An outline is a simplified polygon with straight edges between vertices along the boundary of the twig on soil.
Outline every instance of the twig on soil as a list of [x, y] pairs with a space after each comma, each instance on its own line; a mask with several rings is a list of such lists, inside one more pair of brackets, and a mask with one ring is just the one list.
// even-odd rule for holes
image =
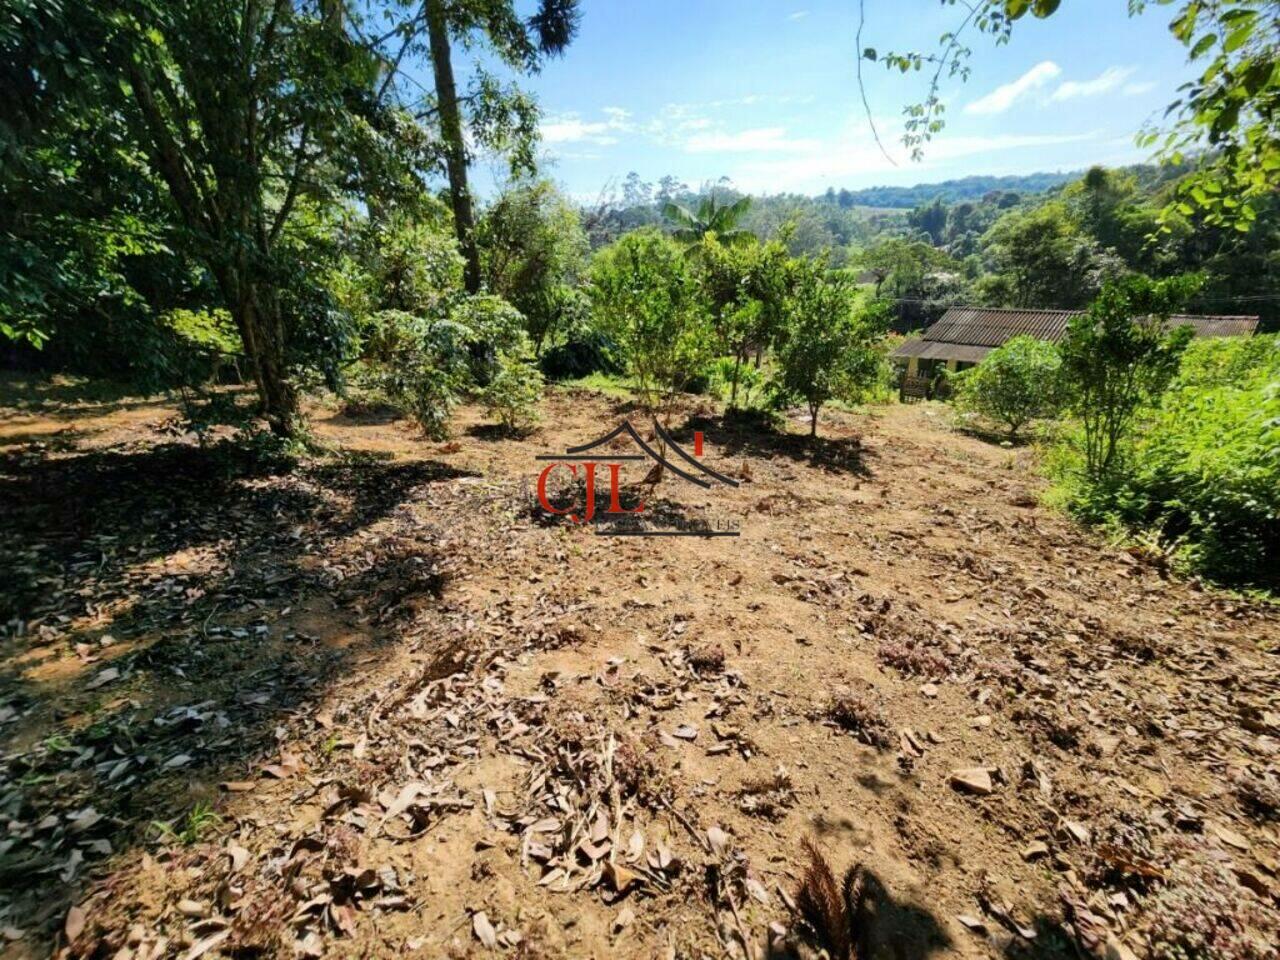
[[695, 841], [698, 842], [704, 851], [709, 853], [712, 849], [710, 843], [706, 838], [701, 836], [684, 815], [674, 807], [666, 797], [659, 797], [660, 802], [678, 821], [688, 832]]

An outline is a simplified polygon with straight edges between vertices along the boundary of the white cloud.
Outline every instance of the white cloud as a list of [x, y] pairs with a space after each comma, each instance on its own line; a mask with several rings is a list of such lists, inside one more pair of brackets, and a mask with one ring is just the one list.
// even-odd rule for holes
[[1111, 91], [1123, 84], [1136, 70], [1132, 67], [1123, 67], [1111, 66], [1093, 79], [1085, 81], [1063, 81], [1053, 93], [1050, 99], [1054, 101], [1063, 101], [1075, 98], [1097, 96]]
[[[859, 126], [830, 142], [816, 143], [805, 152], [779, 157], [756, 157], [732, 168], [735, 184], [748, 192], [773, 193], [783, 190], [817, 191], [826, 187], [866, 179], [869, 174], [902, 173], [904, 166], [896, 167], [883, 156], [863, 127]], [[923, 164], [910, 166], [913, 175], [931, 169], [951, 169], [948, 162], [965, 157], [980, 157], [985, 168], [998, 172], [997, 168], [1012, 171], [1022, 167], [1010, 156], [1014, 151], [1096, 141], [1101, 135], [1097, 130], [1075, 134], [1002, 134], [990, 136], [947, 136], [933, 142]], [[890, 126], [881, 128], [882, 139], [891, 146], [896, 134]]]
[[618, 143], [617, 134], [631, 130], [630, 112], [618, 107], [606, 107], [601, 111], [607, 119], [596, 121], [585, 121], [576, 111], [545, 117], [540, 126], [542, 140], [546, 143], [591, 143], [602, 147]]
[[742, 130], [733, 133], [718, 131], [694, 134], [685, 141], [684, 150], [693, 153], [726, 152], [776, 152], [803, 153], [818, 149], [821, 145], [818, 141], [810, 139], [789, 139], [785, 127], [769, 127]]
[[1122, 92], [1125, 96], [1138, 96], [1149, 92], [1153, 90], [1157, 87], [1157, 83], [1153, 81], [1140, 81], [1124, 85]]
[[1052, 61], [1042, 61], [1015, 80], [998, 87], [990, 93], [966, 105], [964, 112], [972, 114], [993, 114], [1005, 112], [1020, 98], [1051, 81], [1061, 73], [1060, 67]]
[[798, 10], [788, 15], [787, 19], [790, 21], [798, 21], [803, 19], [809, 15], [809, 10]]

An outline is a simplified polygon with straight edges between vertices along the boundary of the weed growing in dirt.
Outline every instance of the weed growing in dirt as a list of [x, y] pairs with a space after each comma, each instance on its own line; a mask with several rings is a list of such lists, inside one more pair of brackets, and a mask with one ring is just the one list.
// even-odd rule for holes
[[222, 818], [207, 803], [199, 802], [175, 826], [175, 822], [155, 821], [152, 825], [162, 841], [180, 844], [184, 846], [191, 846], [203, 839], [209, 832], [222, 824]]
[[780, 766], [769, 776], [746, 779], [738, 792], [740, 808], [749, 815], [764, 818], [775, 822], [782, 819], [796, 800], [796, 795], [793, 782], [785, 768]]
[[1280, 931], [1275, 928], [1274, 920], [1221, 864], [1202, 863], [1181, 863], [1171, 874], [1169, 883], [1150, 899], [1143, 924], [1150, 947], [1149, 956], [1171, 960], [1275, 960], [1277, 953], [1273, 945]]
[[858, 918], [864, 893], [861, 866], [855, 864], [845, 872], [842, 883], [838, 885], [831, 867], [816, 845], [806, 837], [803, 844], [809, 858], [809, 864], [795, 896], [798, 911], [810, 929], [817, 943], [826, 950], [831, 960], [857, 960], [859, 939]]
[[879, 749], [886, 749], [891, 744], [890, 727], [880, 706], [864, 694], [844, 693], [832, 696], [825, 712], [827, 717], [843, 729], [852, 733], [865, 743]]
[[879, 646], [877, 655], [881, 662], [898, 670], [906, 675], [939, 678], [947, 676], [951, 671], [951, 661], [940, 649], [926, 644], [914, 639], [886, 641]]
[[613, 755], [613, 774], [624, 795], [631, 795], [647, 806], [657, 806], [669, 791], [670, 786], [666, 774], [655, 759], [660, 754], [661, 746], [652, 735], [642, 738], [623, 734], [619, 739]]

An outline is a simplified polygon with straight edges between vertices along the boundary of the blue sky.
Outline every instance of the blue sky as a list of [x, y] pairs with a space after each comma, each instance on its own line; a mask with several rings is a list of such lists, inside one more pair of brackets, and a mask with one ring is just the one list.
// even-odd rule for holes
[[[949, 82], [943, 87], [949, 126], [920, 163], [909, 161], [899, 141], [902, 105], [923, 96], [924, 75], [890, 73], [877, 64], [863, 64], [871, 105], [896, 167], [882, 156], [871, 138], [854, 79], [858, 0], [583, 0], [581, 32], [564, 56], [524, 83], [542, 103], [543, 153], [551, 175], [573, 194], [586, 200], [633, 169], [649, 181], [670, 173], [693, 185], [725, 175], [741, 189], [756, 193], [928, 182], [972, 174], [1002, 174], [1077, 169], [1093, 163], [1119, 164], [1143, 159], [1132, 138], [1145, 121], [1157, 119], [1188, 72], [1184, 50], [1167, 32], [1168, 8], [1156, 6], [1140, 17], [1127, 17], [1125, 0], [1069, 0], [1046, 22], [1024, 17], [1007, 47], [973, 34], [972, 73], [967, 83]], [[960, 8], [929, 0], [867, 0], [863, 45], [885, 50], [932, 49], [941, 33], [955, 26]]]

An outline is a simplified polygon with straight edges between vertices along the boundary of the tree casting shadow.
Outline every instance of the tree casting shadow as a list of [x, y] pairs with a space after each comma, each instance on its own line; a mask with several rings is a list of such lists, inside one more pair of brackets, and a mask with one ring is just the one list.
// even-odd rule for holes
[[[390, 639], [379, 626], [415, 602], [433, 604], [444, 584], [429, 540], [371, 531], [424, 486], [468, 475], [434, 460], [390, 463], [355, 456], [301, 465], [227, 441], [205, 448], [172, 442], [52, 457], [38, 452], [0, 454], [0, 526], [6, 547], [0, 554], [0, 810], [9, 827], [0, 849], [0, 876], [10, 912], [31, 934], [57, 924], [97, 861], [142, 843], [153, 821], [180, 821], [196, 800], [217, 796], [213, 783], [244, 779], [247, 765], [271, 751], [277, 726], [289, 715], [321, 698], [332, 681], [350, 672], [358, 658]], [[345, 540], [359, 538], [358, 563], [336, 575], [331, 564]]]

